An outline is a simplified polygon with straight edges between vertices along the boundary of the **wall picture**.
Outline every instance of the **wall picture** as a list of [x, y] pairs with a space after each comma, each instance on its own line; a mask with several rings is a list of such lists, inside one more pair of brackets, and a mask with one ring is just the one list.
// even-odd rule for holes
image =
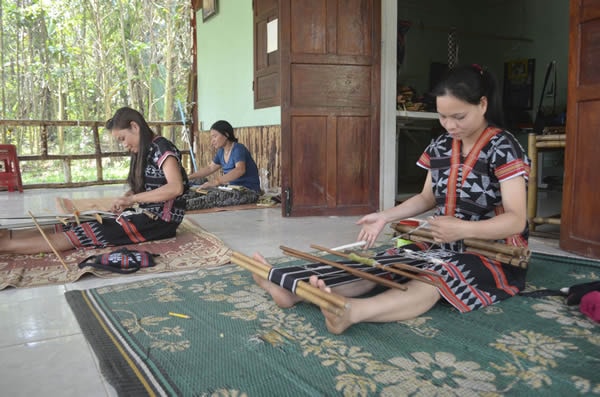
[[207, 21], [210, 18], [216, 14], [218, 10], [218, 0], [202, 0], [202, 16], [203, 22]]
[[506, 108], [518, 110], [531, 110], [533, 106], [533, 90], [535, 66], [535, 59], [521, 59], [505, 62], [504, 67], [504, 104]]

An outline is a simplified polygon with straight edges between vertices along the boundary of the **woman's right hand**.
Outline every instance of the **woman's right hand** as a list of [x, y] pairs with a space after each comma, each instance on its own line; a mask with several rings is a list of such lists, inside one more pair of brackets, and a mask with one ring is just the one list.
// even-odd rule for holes
[[114, 200], [112, 204], [111, 211], [114, 213], [119, 214], [129, 207], [134, 203], [133, 196], [134, 195], [125, 195], [123, 196], [118, 198]]
[[369, 248], [373, 246], [378, 236], [386, 224], [387, 223], [385, 219], [381, 213], [372, 213], [362, 217], [357, 223], [358, 225], [362, 225], [361, 231], [359, 233], [358, 237], [358, 241], [366, 241], [367, 243], [365, 248]]
[[207, 181], [201, 185], [200, 186], [201, 189], [209, 188], [213, 188], [217, 187], [221, 185], [219, 178], [214, 178], [211, 180]]

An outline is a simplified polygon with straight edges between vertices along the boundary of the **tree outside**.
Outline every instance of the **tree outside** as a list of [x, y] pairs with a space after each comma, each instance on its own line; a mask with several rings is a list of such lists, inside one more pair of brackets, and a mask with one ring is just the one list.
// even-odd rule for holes
[[[185, 0], [0, 0], [0, 120], [106, 120], [120, 106], [130, 106], [141, 111], [149, 121], [166, 121], [181, 120], [181, 114], [189, 114], [190, 73], [193, 61], [192, 56], [191, 1]], [[92, 128], [79, 126], [49, 126], [47, 130], [48, 154], [94, 153]], [[19, 156], [41, 154], [41, 128], [37, 126], [11, 126], [1, 125], [0, 130], [0, 143], [17, 144]], [[25, 183], [40, 180], [50, 182], [56, 172], [55, 166], [27, 162], [21, 166]], [[95, 173], [93, 161], [82, 161], [73, 168], [72, 176], [74, 180], [86, 178], [86, 173]], [[117, 159], [114, 164], [107, 163], [107, 173], [116, 173], [117, 179], [128, 172], [127, 160]], [[182, 140], [181, 127], [162, 132], [177, 143], [180, 148], [187, 148], [187, 142]], [[120, 151], [107, 134], [100, 132], [103, 151]]]

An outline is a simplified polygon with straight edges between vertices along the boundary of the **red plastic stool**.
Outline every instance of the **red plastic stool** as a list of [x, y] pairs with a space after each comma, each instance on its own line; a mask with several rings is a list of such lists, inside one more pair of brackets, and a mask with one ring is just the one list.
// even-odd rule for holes
[[23, 192], [23, 187], [17, 154], [15, 145], [4, 144], [0, 144], [0, 161], [4, 163], [4, 172], [0, 172], [0, 186], [7, 186], [9, 192], [13, 192], [17, 188], [19, 192]]

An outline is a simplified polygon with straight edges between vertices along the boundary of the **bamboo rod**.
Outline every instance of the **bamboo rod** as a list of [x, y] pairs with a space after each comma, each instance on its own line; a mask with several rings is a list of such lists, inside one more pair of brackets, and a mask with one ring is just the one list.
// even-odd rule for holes
[[566, 146], [566, 141], [544, 141], [542, 142], [537, 142], [536, 145], [537, 148], [565, 148]]
[[[318, 288], [314, 287], [308, 283], [301, 281], [298, 281], [295, 293], [299, 297], [320, 307], [337, 315], [342, 315], [347, 307], [347, 302], [340, 296], [334, 293], [325, 292]], [[268, 281], [270, 267], [254, 259], [237, 252], [232, 252], [231, 261], [236, 264], [264, 279]]]
[[470, 252], [478, 254], [494, 260], [514, 266], [523, 268], [527, 268], [527, 262], [523, 259], [508, 256], [504, 254], [491, 252], [486, 250], [476, 248], [468, 247], [466, 252]]
[[[511, 246], [493, 241], [474, 239], [464, 239], [464, 245], [471, 247], [485, 249], [494, 252], [502, 253], [508, 255], [521, 257], [528, 256], [530, 251], [527, 247], [523, 247]], [[410, 226], [398, 224], [397, 223], [392, 225], [393, 228], [401, 233], [411, 235], [411, 236], [416, 235], [428, 238], [433, 241], [433, 236], [431, 231], [427, 229], [413, 230], [414, 228]]]
[[475, 239], [465, 239], [464, 241], [466, 246], [476, 248], [484, 249], [515, 257], [526, 257], [530, 256], [530, 251], [527, 247], [523, 247], [509, 246], [510, 245], [495, 242]]
[[[37, 223], [40, 225], [47, 226], [59, 224], [67, 225], [71, 221], [69, 217], [57, 216], [54, 215], [50, 216], [37, 216]], [[31, 228], [37, 226], [32, 222], [16, 222], [12, 223], [6, 223], [0, 224], [0, 230], [15, 230]], [[80, 222], [83, 221], [91, 221], [95, 220], [102, 224], [103, 221], [101, 215], [96, 213], [92, 215], [80, 215], [79, 218]], [[15, 220], [28, 219], [30, 218], [16, 217], [8, 217], [2, 219], [11, 220]]]
[[537, 142], [546, 141], [566, 141], [566, 134], [554, 134], [542, 135], [538, 135], [532, 134], [535, 135], [536, 139]]
[[529, 225], [530, 231], [535, 231], [535, 224], [532, 219], [534, 218], [537, 212], [537, 189], [538, 167], [537, 162], [538, 162], [537, 135], [531, 132], [528, 136], [528, 156], [531, 162], [530, 166], [529, 181], [527, 192], [527, 218]]
[[41, 234], [59, 260], [63, 266], [67, 271], [68, 273], [69, 269], [68, 267], [61, 256], [50, 241], [43, 230], [38, 223], [31, 211], [28, 211], [30, 216], [38, 230]]
[[533, 222], [537, 224], [549, 224], [560, 225], [561, 223], [561, 218], [549, 217], [535, 217], [534, 219], [533, 217]]
[[[466, 251], [477, 253], [506, 264], [523, 268], [527, 268], [531, 252], [527, 247], [516, 247], [512, 255], [510, 251], [502, 252], [493, 249], [504, 245], [499, 243], [491, 242], [491, 245], [486, 245], [487, 241], [483, 240], [479, 241], [471, 239], [467, 239], [465, 240]], [[430, 237], [408, 233], [410, 239], [414, 241], [418, 241], [430, 243], [435, 243], [432, 236]], [[472, 244], [468, 246], [467, 241]], [[507, 244], [506, 247], [510, 247]]]
[[[435, 282], [408, 272], [409, 271], [423, 273], [425, 273], [439, 277], [438, 273], [431, 272], [408, 265], [397, 263], [399, 264], [393, 264], [386, 266], [376, 262], [374, 259], [364, 258], [368, 260], [369, 263], [358, 261], [360, 263], [364, 263], [383, 270], [406, 277], [407, 278], [423, 282], [434, 286], [439, 287], [439, 284]], [[322, 251], [347, 259], [356, 261], [354, 256], [328, 249], [328, 248], [313, 244], [309, 247]], [[402, 270], [391, 267], [395, 265], [403, 265], [407, 267]]]
[[358, 270], [348, 266], [309, 254], [284, 246], [280, 246], [284, 253], [289, 255], [310, 261], [321, 263], [344, 270], [349, 273], [361, 278], [369, 280], [391, 288], [394, 288], [406, 291], [408, 289], [402, 285], [380, 277], [375, 276], [366, 272]]
[[75, 219], [78, 226], [80, 226], [79, 211], [75, 205], [76, 204], [72, 203], [72, 207], [73, 215]]

